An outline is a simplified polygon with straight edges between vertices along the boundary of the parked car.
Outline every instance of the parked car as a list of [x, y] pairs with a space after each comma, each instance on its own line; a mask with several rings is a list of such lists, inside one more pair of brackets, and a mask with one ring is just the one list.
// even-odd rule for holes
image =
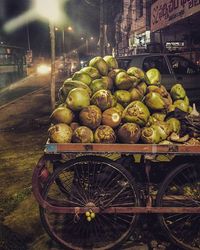
[[152, 68], [157, 68], [160, 72], [162, 76], [162, 84], [169, 90], [172, 86], [174, 84], [178, 82], [182, 83], [185, 89], [190, 100], [197, 102], [200, 102], [200, 72], [198, 67], [194, 63], [183, 57], [179, 55], [175, 54], [160, 54], [142, 54], [124, 57], [117, 58], [119, 64], [119, 68], [127, 69], [132, 66], [136, 66], [146, 71]]

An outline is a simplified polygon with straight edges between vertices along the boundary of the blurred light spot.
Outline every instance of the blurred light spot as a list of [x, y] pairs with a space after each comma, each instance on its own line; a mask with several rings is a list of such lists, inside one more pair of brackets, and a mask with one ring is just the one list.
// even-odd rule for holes
[[68, 28], [68, 31], [73, 31], [73, 28], [70, 26], [68, 26], [67, 30]]
[[63, 19], [65, 19], [65, 16], [63, 10], [63, 6], [64, 0], [33, 0], [33, 8], [35, 8], [36, 12], [37, 13], [39, 17], [49, 20], [50, 22], [57, 23], [62, 23]]
[[37, 73], [41, 75], [48, 74], [51, 72], [51, 67], [50, 66], [45, 64], [42, 64], [38, 66], [36, 72], [37, 70]]
[[32, 5], [29, 10], [26, 11], [26, 12], [19, 16], [10, 20], [4, 24], [3, 29], [5, 32], [10, 33], [23, 26], [29, 22], [31, 22], [39, 19], [56, 24], [63, 24], [65, 23], [67, 18], [64, 12], [64, 8], [63, 5], [67, 0], [32, 0]]
[[5, 32], [10, 33], [21, 27], [26, 24], [27, 24], [28, 21], [32, 21], [36, 19], [36, 16], [33, 10], [29, 9], [31, 10], [29, 10], [23, 14], [17, 17], [12, 19], [4, 24], [3, 29]]

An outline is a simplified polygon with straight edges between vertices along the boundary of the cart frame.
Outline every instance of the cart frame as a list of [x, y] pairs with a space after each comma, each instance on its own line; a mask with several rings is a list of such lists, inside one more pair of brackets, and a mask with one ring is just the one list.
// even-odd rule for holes
[[[40, 206], [47, 209], [60, 213], [74, 213], [78, 211], [80, 213], [85, 213], [89, 208], [76, 207], [72, 208], [60, 207], [53, 206], [43, 200], [41, 193], [40, 183], [39, 185], [41, 172], [45, 165], [45, 162], [49, 160], [53, 161], [58, 158], [60, 154], [67, 153], [93, 153], [93, 154], [97, 153], [101, 154], [105, 153], [118, 153], [150, 155], [168, 154], [185, 156], [192, 155], [200, 155], [200, 146], [176, 144], [168, 145], [146, 144], [86, 144], [78, 143], [74, 144], [70, 143], [59, 144], [55, 143], [48, 143], [45, 145], [44, 156], [40, 160], [37, 165], [34, 172], [33, 176], [32, 181], [33, 192], [36, 199]], [[96, 213], [100, 212], [105, 213], [170, 213], [200, 213], [200, 207], [160, 207], [155, 207], [147, 205], [146, 207], [120, 208], [108, 208], [104, 210], [100, 211], [100, 209], [94, 206], [93, 209]]]
[[[45, 200], [43, 193], [48, 182], [52, 180], [53, 173], [49, 173], [46, 166], [48, 162], [55, 163], [61, 160], [63, 155], [73, 154], [74, 158], [78, 155], [85, 155], [87, 156], [96, 155], [100, 156], [106, 153], [118, 153], [126, 155], [130, 155], [139, 154], [150, 157], [158, 155], [190, 156], [200, 156], [200, 145], [194, 145], [172, 144], [168, 145], [146, 144], [85, 144], [77, 143], [59, 144], [46, 142], [44, 154], [40, 159], [33, 173], [32, 182], [33, 193], [40, 207], [41, 208], [57, 214], [69, 214], [75, 217], [84, 214], [91, 209], [96, 214], [113, 214], [111, 215], [130, 214], [134, 215], [141, 214], [157, 214], [162, 216], [169, 214], [196, 214], [200, 214], [200, 205], [194, 206], [179, 206], [175, 207], [169, 206], [159, 206], [153, 205], [152, 198], [148, 193], [146, 203], [144, 206], [139, 206], [129, 207], [131, 206], [98, 207], [93, 204], [87, 204], [84, 206], [66, 206], [51, 204]], [[149, 162], [148, 160], [144, 162], [145, 171], [148, 176], [149, 173]], [[50, 236], [63, 245], [65, 243], [62, 239], [59, 240], [47, 230]], [[179, 242], [171, 236], [171, 240], [180, 245]], [[188, 248], [192, 250], [197, 248]], [[104, 249], [110, 249], [109, 247]], [[186, 249], [188, 249], [186, 244]]]

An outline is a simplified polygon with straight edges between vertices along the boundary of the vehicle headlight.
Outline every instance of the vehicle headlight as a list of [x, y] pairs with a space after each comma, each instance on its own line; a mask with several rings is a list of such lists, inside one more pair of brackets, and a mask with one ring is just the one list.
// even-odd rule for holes
[[42, 64], [38, 66], [36, 70], [38, 74], [42, 74], [40, 75], [45, 74], [46, 74], [50, 73], [51, 69], [51, 67], [50, 66], [45, 64]]

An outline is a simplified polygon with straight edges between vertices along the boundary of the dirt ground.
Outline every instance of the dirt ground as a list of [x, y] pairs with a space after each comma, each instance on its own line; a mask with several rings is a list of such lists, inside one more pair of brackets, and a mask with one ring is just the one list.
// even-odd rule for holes
[[[43, 146], [45, 143], [47, 137], [48, 119], [50, 112], [50, 100], [48, 91], [43, 90], [33, 94], [21, 98], [17, 101], [1, 109], [0, 124], [0, 176], [1, 180], [0, 189], [0, 221], [3, 233], [0, 234], [0, 249], [23, 249], [23, 247], [27, 247], [28, 249], [50, 249], [48, 245], [41, 246], [38, 248], [38, 242], [48, 242], [48, 238], [41, 227], [38, 212], [38, 206], [32, 194], [31, 180], [33, 170], [37, 162], [43, 153]], [[15, 246], [9, 247], [13, 240], [16, 241]], [[35, 238], [37, 242], [35, 243]]]

